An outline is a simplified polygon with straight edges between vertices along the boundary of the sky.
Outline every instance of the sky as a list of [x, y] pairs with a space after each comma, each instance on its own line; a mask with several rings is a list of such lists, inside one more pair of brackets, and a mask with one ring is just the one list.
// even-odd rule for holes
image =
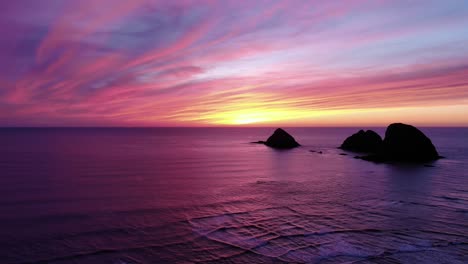
[[363, 126], [384, 126], [395, 121], [424, 126], [468, 126], [468, 0], [348, 1], [283, 1], [265, 0], [245, 1], [239, 0], [197, 1], [117, 0], [19, 0], [0, 2], [0, 126]]

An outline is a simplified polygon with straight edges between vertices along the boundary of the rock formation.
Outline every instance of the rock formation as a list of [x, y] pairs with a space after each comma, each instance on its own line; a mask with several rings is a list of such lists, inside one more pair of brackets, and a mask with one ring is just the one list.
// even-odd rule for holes
[[341, 149], [359, 152], [376, 153], [382, 146], [382, 138], [375, 132], [371, 130], [363, 131], [365, 130], [360, 130], [360, 131], [347, 138], [340, 147]]
[[389, 162], [393, 161], [404, 162], [423, 162], [432, 161], [441, 158], [431, 141], [427, 136], [414, 126], [400, 123], [394, 123], [387, 127], [384, 140], [376, 133], [370, 130], [366, 131], [361, 130], [357, 133], [347, 138], [343, 143], [340, 148], [346, 150], [369, 153], [369, 155], [363, 156], [357, 156], [354, 158], [377, 162]]
[[289, 149], [294, 148], [300, 146], [293, 137], [284, 130], [280, 128], [279, 128], [274, 131], [274, 133], [266, 140], [268, 141], [263, 141], [253, 142], [256, 143], [264, 144], [266, 145], [273, 148], [280, 149]]
[[361, 158], [372, 161], [392, 161], [415, 162], [423, 162], [435, 160], [440, 157], [435, 147], [427, 136], [414, 126], [400, 123], [395, 123], [388, 126], [386, 131], [381, 150], [373, 154]]

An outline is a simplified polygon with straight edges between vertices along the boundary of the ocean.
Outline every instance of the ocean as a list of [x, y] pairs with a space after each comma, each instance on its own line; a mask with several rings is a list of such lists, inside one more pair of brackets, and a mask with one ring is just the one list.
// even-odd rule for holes
[[[360, 128], [285, 128], [303, 146], [292, 150], [281, 151], [248, 142], [266, 139], [275, 128], [2, 128], [0, 135], [0, 263], [99, 263], [122, 264], [151, 263], [468, 263], [468, 128], [420, 128], [433, 142], [444, 159], [422, 165], [398, 164], [378, 164], [353, 158], [356, 154], [336, 149], [346, 137], [356, 132]], [[386, 128], [374, 128], [382, 137]]]

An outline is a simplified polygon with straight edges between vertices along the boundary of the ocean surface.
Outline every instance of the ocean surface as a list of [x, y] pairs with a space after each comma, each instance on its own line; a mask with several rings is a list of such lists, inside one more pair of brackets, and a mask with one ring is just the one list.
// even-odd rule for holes
[[[286, 128], [304, 146], [288, 151], [280, 151], [248, 142], [266, 139], [275, 128], [5, 128], [0, 130], [0, 263], [99, 263], [122, 264], [151, 263], [468, 263], [468, 128], [421, 128], [431, 139], [444, 159], [426, 165], [378, 164], [352, 158], [356, 154], [336, 149], [345, 138], [359, 129], [355, 128]], [[374, 128], [383, 136], [385, 128]]]

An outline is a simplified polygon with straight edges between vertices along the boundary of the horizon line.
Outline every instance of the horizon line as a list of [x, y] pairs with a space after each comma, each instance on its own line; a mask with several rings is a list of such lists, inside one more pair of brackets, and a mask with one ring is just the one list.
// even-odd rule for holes
[[[159, 128], [361, 128], [359, 127], [368, 128], [386, 128], [391, 124], [383, 126], [379, 125], [372, 125], [340, 126], [0, 126], [0, 129], [31, 129], [38, 128], [36, 129], [47, 128], [51, 129], [56, 128], [127, 128], [125, 129], [152, 128], [156, 129]], [[443, 125], [412, 125], [416, 127], [433, 128], [468, 128], [468, 125], [461, 126]]]

